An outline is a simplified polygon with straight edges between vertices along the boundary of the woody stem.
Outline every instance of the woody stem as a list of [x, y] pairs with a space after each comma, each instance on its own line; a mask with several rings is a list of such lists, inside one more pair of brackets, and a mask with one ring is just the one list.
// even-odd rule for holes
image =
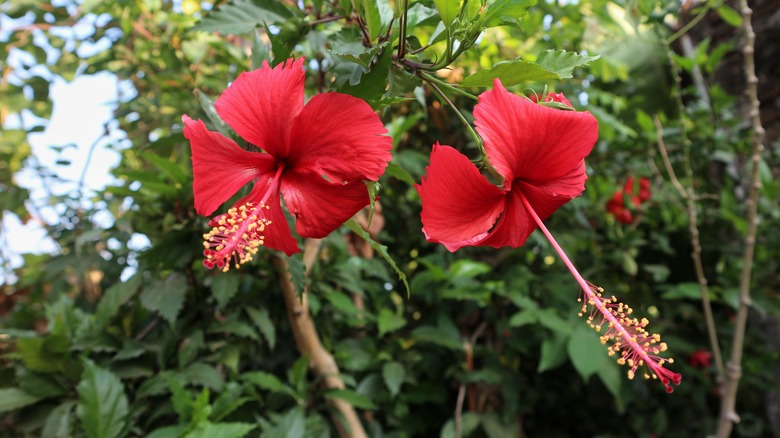
[[[273, 258], [273, 262], [280, 276], [280, 283], [288, 317], [296, 344], [300, 353], [308, 358], [310, 367], [319, 379], [324, 387], [329, 390], [343, 390], [345, 385], [336, 362], [333, 357], [324, 347], [313, 319], [309, 311], [308, 300], [308, 287], [298, 295], [289, 270], [289, 263], [286, 257], [278, 255]], [[359, 416], [353, 405], [346, 401], [338, 398], [330, 398], [326, 400], [334, 409], [331, 416], [340, 438], [367, 438], [366, 433]], [[303, 263], [308, 274], [317, 258], [321, 243], [319, 239], [306, 239], [304, 244]]]

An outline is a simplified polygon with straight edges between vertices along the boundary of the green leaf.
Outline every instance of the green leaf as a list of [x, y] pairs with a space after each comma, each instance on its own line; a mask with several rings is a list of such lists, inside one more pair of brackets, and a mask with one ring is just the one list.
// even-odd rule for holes
[[252, 307], [248, 307], [246, 310], [255, 325], [263, 335], [269, 345], [270, 349], [274, 348], [276, 340], [276, 336], [275, 327], [270, 318], [268, 310], [265, 308], [260, 309]]
[[171, 394], [170, 400], [173, 408], [179, 417], [180, 421], [185, 422], [189, 422], [192, 417], [192, 413], [193, 403], [191, 395], [186, 389], [183, 382], [179, 378], [172, 375], [165, 376], [168, 383]]
[[306, 391], [307, 381], [306, 377], [309, 367], [310, 360], [307, 355], [303, 355], [295, 361], [292, 367], [288, 369], [288, 381], [296, 388], [299, 393], [303, 393]]
[[428, 342], [443, 346], [450, 349], [457, 350], [463, 350], [463, 345], [460, 339], [454, 337], [446, 330], [439, 327], [427, 326], [423, 326], [415, 329], [412, 333], [413, 337], [419, 341], [424, 342]]
[[560, 79], [559, 75], [546, 69], [542, 66], [538, 64], [518, 59], [518, 60], [499, 62], [491, 70], [480, 70], [473, 74], [465, 78], [462, 82], [462, 86], [467, 87], [488, 87], [493, 85], [493, 80], [497, 78], [501, 80], [502, 84], [506, 87], [527, 82], [551, 79]]
[[569, 357], [573, 365], [585, 381], [592, 375], [597, 372], [603, 367], [607, 365], [607, 354], [603, 351], [604, 347], [600, 342], [598, 333], [580, 324], [569, 339], [568, 348]]
[[574, 52], [568, 52], [564, 50], [548, 50], [541, 53], [535, 62], [548, 71], [554, 73], [560, 78], [564, 79], [573, 77], [572, 73], [574, 68], [586, 65], [600, 58], [600, 55], [592, 56], [581, 55]]
[[560, 317], [555, 309], [551, 308], [546, 308], [537, 312], [538, 322], [543, 326], [553, 331], [568, 335], [572, 333], [571, 325]]
[[181, 438], [184, 426], [180, 425], [175, 426], [168, 426], [156, 429], [147, 435], [146, 438]]
[[129, 416], [128, 400], [124, 392], [124, 387], [119, 378], [109, 371], [98, 366], [88, 359], [83, 359], [84, 371], [81, 382], [76, 387], [79, 397], [76, 413], [81, 422], [81, 426], [88, 438], [110, 438], [122, 436]]
[[698, 300], [702, 297], [698, 283], [690, 282], [686, 282], [684, 283], [679, 283], [663, 293], [662, 298], [667, 300], [676, 299], [687, 299]]
[[248, 423], [239, 423], [235, 422], [231, 423], [212, 423], [208, 422], [184, 436], [187, 438], [212, 438], [216, 437], [223, 438], [242, 438], [257, 427], [256, 425]]
[[241, 375], [242, 380], [246, 381], [266, 390], [276, 393], [288, 395], [294, 398], [298, 397], [292, 387], [284, 383], [278, 378], [275, 375], [261, 371], [255, 371], [253, 372], [245, 373]]
[[72, 436], [72, 421], [73, 416], [72, 411], [76, 403], [74, 400], [66, 400], [51, 411], [47, 417], [41, 433], [41, 438], [68, 438]]
[[55, 374], [48, 374], [36, 373], [25, 369], [17, 371], [17, 379], [22, 390], [34, 396], [45, 398], [59, 397], [64, 394], [67, 390], [60, 382]]
[[212, 295], [215, 299], [219, 308], [224, 309], [225, 307], [236, 294], [238, 292], [241, 278], [238, 274], [230, 272], [224, 273], [221, 272], [211, 278], [211, 289]]
[[633, 276], [637, 275], [638, 269], [638, 265], [636, 261], [632, 255], [627, 251], [622, 253], [622, 268], [628, 275]]
[[17, 351], [21, 357], [22, 363], [29, 369], [33, 371], [47, 373], [51, 372], [62, 371], [66, 368], [68, 359], [66, 355], [48, 348], [49, 340], [52, 336], [45, 337], [25, 338], [19, 339], [16, 344]]
[[736, 10], [725, 4], [722, 4], [716, 8], [718, 15], [725, 21], [729, 24], [734, 27], [741, 27], [743, 18]]
[[188, 289], [187, 281], [183, 275], [178, 273], [173, 273], [164, 280], [160, 280], [156, 281], [144, 288], [140, 298], [142, 305], [147, 309], [158, 313], [172, 325], [175, 323], [177, 316], [183, 305], [185, 296]]
[[225, 34], [242, 34], [253, 30], [259, 25], [281, 22], [292, 16], [291, 12], [278, 2], [271, 0], [233, 0], [228, 3], [211, 12], [196, 25], [192, 30], [211, 32], [215, 31]]
[[140, 153], [142, 157], [151, 163], [173, 182], [177, 184], [177, 189], [189, 182], [190, 178], [181, 166], [171, 159], [162, 157], [149, 151], [145, 151]]
[[621, 386], [623, 381], [622, 374], [619, 367], [613, 363], [607, 363], [599, 369], [598, 374], [599, 377], [609, 391], [616, 399], [620, 399], [620, 394]]
[[305, 287], [305, 282], [306, 278], [305, 273], [305, 268], [304, 264], [302, 260], [302, 254], [292, 256], [287, 258], [288, 264], [288, 271], [291, 275], [291, 279], [296, 289], [296, 291], [300, 296], [303, 292]]
[[380, 309], [377, 322], [380, 337], [387, 333], [401, 328], [406, 325], [406, 321], [403, 316], [394, 312], [387, 308]]
[[224, 378], [216, 368], [205, 363], [200, 362], [196, 362], [179, 372], [177, 376], [192, 384], [208, 387], [216, 391], [221, 391], [224, 385]]
[[119, 282], [115, 283], [109, 288], [105, 292], [99, 302], [95, 314], [95, 322], [98, 327], [103, 327], [110, 319], [114, 317], [121, 307], [131, 299], [137, 292], [142, 280], [142, 275], [135, 275], [124, 282]]
[[204, 93], [199, 90], [195, 90], [199, 100], [200, 106], [214, 126], [220, 133], [229, 138], [231, 137], [231, 131], [228, 125], [224, 122], [216, 111], [213, 100]]
[[351, 298], [341, 292], [333, 290], [325, 293], [324, 296], [333, 307], [347, 315], [354, 316], [358, 311], [353, 302]]
[[493, 27], [508, 24], [517, 24], [519, 19], [526, 14], [528, 9], [536, 4], [537, 0], [498, 0], [488, 5], [484, 13], [484, 18], [482, 18], [485, 27]]
[[407, 292], [407, 296], [410, 296], [411, 292], [406, 276], [387, 251], [387, 246], [382, 245], [373, 240], [368, 232], [361, 227], [354, 219], [349, 219], [345, 224], [346, 226], [369, 244], [393, 269], [397, 274], [405, 286]]
[[367, 28], [369, 37], [369, 41], [375, 41], [380, 33], [382, 25], [377, 1], [373, 0], [362, 0], [363, 18]]
[[565, 362], [567, 355], [567, 344], [568, 336], [556, 335], [555, 336], [545, 338], [542, 342], [540, 359], [537, 371], [539, 373], [556, 368]]
[[373, 106], [376, 106], [386, 91], [388, 84], [389, 71], [392, 63], [392, 51], [389, 47], [385, 47], [383, 51], [376, 57], [376, 61], [368, 67], [369, 71], [362, 74], [358, 83], [354, 85], [347, 81], [338, 89], [339, 92], [351, 95], [365, 100]]
[[453, 438], [468, 437], [476, 430], [480, 423], [480, 415], [473, 412], [464, 412], [461, 419], [461, 433], [460, 437], [456, 436], [456, 425], [454, 419], [449, 419], [445, 424], [440, 433], [440, 438]]
[[35, 403], [42, 399], [42, 397], [32, 395], [19, 388], [12, 388], [4, 388], [0, 389], [0, 413], [21, 408]]
[[488, 264], [467, 259], [461, 259], [452, 264], [449, 269], [450, 274], [449, 278], [472, 278], [490, 272], [492, 268]]
[[385, 173], [386, 174], [400, 180], [405, 182], [411, 186], [415, 186], [416, 182], [409, 172], [402, 167], [398, 164], [394, 162], [390, 162], [387, 167]]
[[389, 362], [383, 365], [382, 373], [385, 384], [393, 396], [398, 394], [401, 386], [404, 381], [406, 373], [404, 366], [397, 362]]
[[482, 427], [484, 430], [488, 438], [514, 438], [521, 435], [520, 431], [518, 429], [518, 422], [505, 423], [495, 412], [490, 412], [482, 415], [481, 420]]
[[510, 319], [508, 323], [510, 327], [518, 327], [529, 324], [533, 324], [537, 323], [537, 311], [520, 311], [513, 315]]
[[442, 19], [442, 21], [447, 28], [449, 28], [457, 17], [460, 9], [461, 0], [434, 0], [434, 3]]
[[368, 410], [377, 409], [376, 405], [367, 397], [352, 390], [344, 389], [331, 390], [324, 393], [324, 397], [331, 399], [340, 399], [345, 401], [358, 409], [363, 409]]
[[264, 427], [264, 432], [262, 436], [267, 437], [302, 438], [306, 437], [306, 424], [303, 406], [298, 406], [291, 409], [283, 415], [275, 415], [275, 424], [271, 427]]
[[252, 68], [257, 69], [262, 67], [264, 61], [270, 62], [270, 51], [271, 49], [265, 41], [261, 37], [260, 31], [256, 29], [253, 33], [253, 45], [250, 59]]

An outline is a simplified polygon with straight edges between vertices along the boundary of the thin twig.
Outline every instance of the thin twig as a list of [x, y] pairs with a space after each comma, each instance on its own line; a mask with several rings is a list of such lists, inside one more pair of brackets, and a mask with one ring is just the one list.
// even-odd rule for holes
[[686, 188], [680, 183], [672, 166], [663, 138], [663, 128], [657, 115], [653, 118], [657, 129], [657, 144], [670, 180], [681, 196], [686, 202], [685, 210], [688, 218], [692, 247], [691, 258], [693, 262], [698, 285], [710, 344], [713, 354], [714, 361], [716, 365], [717, 379], [719, 383], [723, 381], [725, 372], [714, 319], [711, 303], [709, 298], [708, 281], [705, 274], [701, 255], [702, 250], [698, 225], [697, 198], [693, 186], [693, 180], [689, 181], [690, 187]]
[[465, 398], [465, 391], [466, 387], [465, 383], [461, 383], [459, 387], [456, 403], [456, 407], [454, 416], [455, 420], [455, 438], [462, 438], [462, 414], [463, 406]]
[[[466, 352], [466, 368], [469, 372], [473, 371], [473, 346], [482, 335], [488, 326], [483, 320], [467, 341], [463, 343], [465, 354]], [[454, 416], [455, 420], [455, 434], [456, 438], [460, 438], [462, 435], [462, 415], [467, 385], [464, 383], [460, 383]], [[472, 384], [469, 384], [470, 404], [470, 409], [473, 411], [475, 403], [472, 402], [473, 392]]]
[[750, 291], [758, 222], [758, 199], [761, 186], [759, 170], [762, 153], [764, 149], [763, 140], [765, 131], [760, 121], [760, 102], [758, 98], [758, 79], [755, 72], [754, 54], [755, 50], [755, 35], [751, 22], [752, 11], [746, 0], [740, 0], [739, 4], [742, 17], [742, 29], [744, 33], [744, 43], [742, 48], [744, 72], [746, 81], [746, 94], [750, 107], [750, 116], [753, 132], [753, 144], [751, 158], [751, 171], [749, 193], [747, 201], [747, 231], [745, 242], [739, 289], [739, 307], [737, 312], [732, 341], [731, 355], [727, 367], [728, 372], [726, 382], [723, 387], [723, 395], [717, 432], [717, 437], [724, 438], [730, 436], [734, 423], [740, 421], [735, 409], [737, 391], [742, 372], [741, 364], [748, 311], [751, 304]]
[[[289, 264], [285, 256], [274, 256], [273, 262], [280, 276], [280, 282], [289, 319], [297, 347], [301, 354], [309, 358], [310, 366], [315, 374], [322, 378], [323, 385], [328, 389], [344, 389], [345, 385], [339, 374], [339, 369], [333, 357], [323, 346], [308, 307], [308, 290], [304, 290], [299, 297], [289, 271]], [[343, 399], [329, 398], [328, 403], [335, 409], [331, 416], [334, 424], [341, 438], [366, 438], [367, 435], [353, 406]], [[308, 273], [318, 256], [321, 242], [319, 239], [305, 239], [304, 247], [303, 262]]]

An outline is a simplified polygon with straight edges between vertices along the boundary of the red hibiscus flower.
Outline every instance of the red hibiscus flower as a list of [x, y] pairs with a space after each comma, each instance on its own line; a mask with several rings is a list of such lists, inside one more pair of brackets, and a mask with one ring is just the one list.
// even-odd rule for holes
[[[610, 199], [606, 202], [606, 210], [619, 222], [623, 224], [632, 224], [636, 218], [634, 214], [640, 210], [641, 205], [649, 200], [651, 196], [651, 184], [649, 179], [644, 177], [639, 178], [639, 188], [638, 195], [636, 195], [637, 191], [634, 177], [628, 177], [622, 189], [617, 190]], [[630, 206], [626, 201], [626, 196], [630, 201]]]
[[[503, 179], [500, 186], [492, 185], [466, 157], [450, 147], [435, 144], [425, 178], [416, 187], [423, 203], [421, 218], [426, 240], [440, 243], [453, 252], [464, 246], [520, 247], [538, 226], [581, 287], [581, 316], [587, 316], [588, 324], [599, 332], [601, 344], [611, 343], [608, 349], [610, 356], [618, 355], [617, 363], [628, 366], [627, 376], [632, 379], [639, 371], [645, 379], [658, 378], [669, 393], [673, 391], [672, 384], [680, 384], [681, 376], [663, 367], [674, 360], [660, 356], [667, 348], [658, 335], [647, 331], [648, 320], [632, 317], [632, 310], [613, 296], [604, 296], [604, 289], [586, 281], [581, 275], [542, 221], [567, 202], [583, 192], [586, 179], [584, 159], [590, 152], [598, 138], [597, 120], [589, 113], [552, 108], [506, 92], [499, 80], [494, 80], [494, 90], [481, 94], [474, 111], [476, 129], [483, 139], [488, 160], [494, 171]], [[571, 106], [563, 95], [549, 94], [544, 100]]]
[[[588, 112], [567, 111], [546, 107], [510, 93], [504, 88], [499, 80], [495, 80], [494, 89], [481, 94], [474, 111], [476, 129], [483, 139], [488, 160], [504, 181], [500, 187], [491, 184], [465, 156], [449, 146], [434, 145], [426, 175], [417, 187], [423, 206], [421, 217], [427, 241], [441, 243], [452, 252], [464, 246], [520, 247], [537, 226], [521, 199], [526, 198], [543, 220], [560, 207], [583, 192], [586, 179], [584, 157], [588, 155], [596, 142], [598, 134], [596, 119]], [[547, 99], [570, 106], [569, 101], [561, 94], [550, 94]]]
[[291, 255], [300, 251], [289, 228], [280, 204], [280, 194], [296, 222], [295, 227], [299, 236], [319, 238], [328, 235], [370, 202], [363, 180], [377, 180], [390, 160], [391, 139], [377, 115], [364, 101], [344, 94], [328, 93], [317, 95], [304, 106], [304, 59], [290, 59], [273, 69], [266, 63], [259, 69], [241, 74], [214, 104], [218, 114], [241, 137], [261, 150], [251, 152], [241, 148], [231, 139], [207, 129], [202, 121], [183, 115], [184, 135], [191, 143], [194, 179], [193, 185], [196, 211], [202, 215], [209, 215], [250, 181], [254, 181], [253, 190], [224, 214], [211, 220], [212, 231], [205, 235], [204, 266], [228, 269], [231, 261], [238, 265], [250, 260], [260, 244]]
[[[622, 190], [617, 190], [609, 200], [606, 205], [607, 211], [614, 216], [615, 220], [623, 224], [630, 224], [634, 222], [635, 218], [630, 208], [626, 206], [625, 199], [626, 193]], [[629, 196], [631, 202], [636, 210], [641, 206], [641, 202], [639, 198], [635, 196]]]

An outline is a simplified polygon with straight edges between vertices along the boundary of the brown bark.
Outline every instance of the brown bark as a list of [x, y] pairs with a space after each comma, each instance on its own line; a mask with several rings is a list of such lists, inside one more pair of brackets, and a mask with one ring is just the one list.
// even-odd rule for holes
[[[295, 287], [290, 274], [288, 260], [283, 256], [276, 256], [273, 262], [280, 275], [280, 281], [288, 316], [292, 329], [296, 344], [301, 354], [308, 357], [310, 367], [314, 373], [322, 378], [322, 384], [328, 389], [345, 389], [344, 381], [339, 377], [339, 369], [333, 357], [323, 346], [308, 308], [307, 289], [299, 296], [296, 292]], [[334, 408], [332, 419], [341, 438], [363, 438], [368, 437], [357, 414], [352, 405], [341, 399], [328, 399], [328, 403]], [[308, 273], [319, 253], [320, 239], [306, 239], [303, 260]]]

